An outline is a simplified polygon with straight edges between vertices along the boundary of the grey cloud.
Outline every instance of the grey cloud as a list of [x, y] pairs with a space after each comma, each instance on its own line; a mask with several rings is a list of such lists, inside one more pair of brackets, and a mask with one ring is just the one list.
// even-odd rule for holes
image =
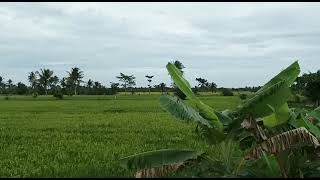
[[164, 82], [170, 85], [170, 78], [165, 68], [166, 62], [174, 60], [181, 60], [186, 67], [186, 77], [195, 85], [195, 77], [201, 76], [216, 82], [219, 86], [236, 87], [250, 85], [261, 85], [283, 68], [290, 64], [295, 60], [299, 59], [303, 71], [314, 71], [319, 69], [319, 33], [320, 26], [317, 22], [320, 12], [320, 6], [306, 3], [297, 4], [293, 3], [256, 3], [128, 3], [5, 3], [0, 9], [0, 75], [13, 77], [18, 81], [26, 81], [27, 72], [41, 68], [51, 68], [62, 78], [72, 66], [79, 66], [85, 73], [85, 79], [99, 80], [108, 86], [110, 81], [116, 81], [115, 77], [121, 72], [137, 76], [137, 86], [145, 86], [147, 82], [144, 77], [145, 74], [155, 74], [154, 83]]

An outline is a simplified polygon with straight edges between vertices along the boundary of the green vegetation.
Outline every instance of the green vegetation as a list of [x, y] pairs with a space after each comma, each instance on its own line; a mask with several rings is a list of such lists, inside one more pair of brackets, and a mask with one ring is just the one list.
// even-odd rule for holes
[[316, 107], [320, 105], [320, 70], [316, 71], [318, 72], [313, 73], [309, 72], [308, 74], [306, 73], [296, 79], [296, 83], [292, 86], [292, 88], [296, 93], [301, 95], [301, 94], [307, 97], [309, 101], [310, 101], [313, 103], [314, 107]]
[[128, 76], [130, 75], [126, 75], [122, 73], [120, 73], [120, 76], [115, 77], [118, 78], [120, 82], [124, 83], [120, 85], [124, 86], [123, 87], [125, 92], [127, 91], [127, 87], [130, 87], [131, 89], [132, 95], [133, 93], [133, 87], [136, 83], [135, 82], [135, 77], [132, 75]]
[[233, 92], [229, 89], [225, 88], [223, 88], [222, 91], [223, 96], [233, 96]]
[[[28, 73], [29, 86], [19, 82], [15, 84], [11, 79], [5, 80], [0, 75], [0, 177], [131, 177], [135, 173], [135, 177], [179, 177], [183, 176], [192, 177], [315, 177], [320, 175], [318, 150], [320, 134], [320, 108], [315, 109], [319, 104], [319, 72], [306, 74], [299, 77], [300, 69], [298, 62], [292, 64], [261, 87], [230, 88], [220, 87], [202, 77], [195, 78], [199, 85], [192, 88], [190, 84], [184, 77], [184, 67], [179, 60], [166, 65], [173, 82], [168, 87], [164, 82], [151, 86], [153, 75], [146, 75], [149, 87], [135, 87], [135, 76], [122, 74], [116, 77], [120, 83], [110, 81], [110, 88], [90, 79], [84, 83], [84, 72], [74, 66], [67, 76], [59, 79], [50, 68]], [[130, 87], [131, 95], [126, 94]]]
[[[210, 150], [209, 146], [202, 142], [194, 135], [192, 126], [181, 122], [172, 121], [172, 117], [161, 109], [158, 102], [161, 92], [157, 94], [145, 95], [118, 95], [116, 99], [112, 96], [65, 96], [63, 100], [57, 100], [51, 96], [39, 96], [35, 99], [31, 96], [10, 96], [10, 100], [4, 100], [4, 97], [0, 98], [0, 177], [130, 177], [133, 172], [120, 167], [119, 158], [130, 154], [162, 148], [180, 148], [187, 147], [200, 150]], [[238, 97], [206, 96], [201, 96], [201, 100], [219, 110], [227, 108], [234, 109], [240, 101]]]
[[247, 99], [247, 96], [249, 95], [245, 94], [240, 94], [239, 96], [241, 100], [243, 100]]
[[[178, 88], [177, 88], [175, 83], [173, 83], [175, 90], [175, 95], [177, 95], [180, 99], [184, 100], [186, 99], [186, 95]], [[179, 61], [177, 60], [175, 61], [174, 61], [173, 65], [174, 63], [174, 65], [181, 73], [182, 74], [184, 73], [183, 69], [186, 67]]]
[[[317, 149], [320, 145], [319, 141], [320, 135], [320, 107], [310, 112], [297, 111], [288, 107], [288, 101], [292, 95], [290, 89], [301, 71], [298, 62], [296, 61], [273, 78], [262, 87], [251, 97], [243, 102], [234, 110], [225, 109], [224, 111], [219, 111], [205, 104], [192, 92], [190, 84], [184, 77], [182, 72], [172, 63], [168, 63], [166, 67], [172, 79], [177, 86], [187, 97], [189, 101], [184, 101], [178, 97], [165, 96], [161, 96], [160, 101], [162, 108], [180, 120], [196, 125], [196, 131], [199, 136], [205, 139], [208, 144], [213, 144], [226, 150], [225, 144], [232, 144], [240, 150], [235, 159], [233, 152], [228, 154], [221, 151], [224, 162], [220, 159], [213, 159], [202, 151], [195, 151], [183, 149], [160, 149], [137, 154], [120, 159], [122, 166], [130, 169], [137, 170], [135, 177], [157, 177], [169, 175], [180, 170], [189, 165], [199, 167], [201, 162], [206, 162], [209, 169], [201, 171], [212, 177], [281, 177], [285, 178], [292, 177], [316, 177], [320, 175], [318, 167], [320, 160]], [[265, 165], [266, 168], [261, 169], [261, 165]], [[265, 173], [266, 169], [269, 173]], [[236, 151], [236, 148], [231, 149]]]

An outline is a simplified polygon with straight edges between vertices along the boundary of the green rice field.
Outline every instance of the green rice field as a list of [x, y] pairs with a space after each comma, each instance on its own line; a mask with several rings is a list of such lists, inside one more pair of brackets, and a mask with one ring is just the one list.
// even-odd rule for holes
[[[177, 120], [159, 107], [158, 100], [161, 94], [141, 95], [97, 96], [80, 96], [66, 97], [62, 100], [57, 100], [51, 96], [40, 96], [36, 98], [29, 96], [10, 96], [8, 100], [0, 96], [0, 177], [132, 177], [134, 173], [122, 168], [119, 163], [120, 158], [137, 153], [162, 148], [180, 148], [200, 150], [205, 150], [215, 157], [214, 148], [208, 145], [194, 133], [195, 126]], [[225, 97], [223, 96], [203, 95], [199, 98], [205, 103], [219, 110], [236, 108], [241, 99], [237, 96]]]

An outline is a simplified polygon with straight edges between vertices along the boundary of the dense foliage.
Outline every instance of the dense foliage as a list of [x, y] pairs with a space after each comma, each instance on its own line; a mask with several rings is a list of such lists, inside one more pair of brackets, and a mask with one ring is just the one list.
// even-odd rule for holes
[[186, 122], [191, 122], [196, 124], [196, 132], [208, 143], [222, 146], [226, 143], [235, 144], [234, 150], [239, 150], [237, 158], [233, 159], [233, 154], [226, 155], [230, 161], [223, 161], [211, 159], [203, 152], [199, 152], [188, 150], [188, 154], [185, 154], [186, 150], [170, 149], [151, 151], [140, 154], [122, 158], [121, 162], [124, 167], [137, 169], [136, 177], [156, 177], [171, 174], [182, 169], [181, 167], [190, 163], [197, 167], [197, 164], [205, 163], [211, 168], [204, 170], [206, 174], [215, 177], [316, 177], [320, 172], [317, 166], [320, 161], [319, 154], [317, 148], [319, 146], [320, 130], [318, 126], [320, 123], [320, 107], [311, 112], [305, 112], [294, 109], [290, 109], [287, 103], [292, 95], [290, 89], [301, 71], [298, 62], [295, 62], [282, 71], [263, 86], [251, 97], [243, 101], [235, 111], [225, 110], [220, 112], [205, 104], [194, 94], [189, 83], [183, 76], [182, 72], [172, 63], [168, 63], [166, 67], [171, 77], [179, 89], [187, 96], [187, 100], [183, 100], [178, 97], [164, 96], [160, 98], [161, 107], [177, 118]]
[[233, 96], [233, 93], [230, 89], [224, 88], [222, 90], [222, 95], [225, 96]]
[[301, 94], [304, 95], [309, 98], [309, 99], [315, 106], [319, 106], [320, 104], [320, 70], [314, 73], [306, 73], [296, 79], [295, 83], [292, 87], [292, 88], [297, 94]]

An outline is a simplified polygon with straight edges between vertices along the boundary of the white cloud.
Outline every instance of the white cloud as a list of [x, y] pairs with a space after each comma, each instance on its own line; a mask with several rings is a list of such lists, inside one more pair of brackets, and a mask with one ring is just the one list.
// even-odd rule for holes
[[32, 2], [34, 3], [4, 3], [0, 8], [0, 75], [7, 79], [12, 77], [16, 81], [26, 82], [27, 73], [44, 67], [53, 69], [61, 78], [72, 66], [77, 66], [83, 69], [87, 79], [99, 80], [108, 86], [110, 81], [116, 81], [115, 77], [121, 72], [137, 75], [137, 86], [145, 86], [147, 82], [144, 77], [145, 74], [155, 74], [155, 83], [165, 82], [170, 85], [170, 79], [165, 68], [166, 63], [176, 59], [181, 60], [186, 67], [186, 76], [195, 85], [195, 77], [202, 76], [212, 81], [216, 81], [219, 86], [235, 86], [260, 85], [298, 58], [303, 72], [318, 70], [320, 66], [319, 57], [319, 41], [320, 25], [318, 21], [320, 14], [320, 5], [315, 3], [177, 3], [84, 3]]

